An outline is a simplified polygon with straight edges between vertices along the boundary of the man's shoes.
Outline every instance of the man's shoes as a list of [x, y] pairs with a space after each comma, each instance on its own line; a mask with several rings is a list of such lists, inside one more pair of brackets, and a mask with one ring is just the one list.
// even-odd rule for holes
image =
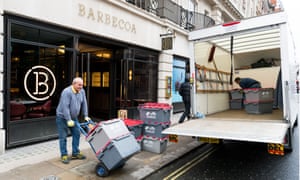
[[80, 152], [76, 155], [72, 155], [72, 159], [77, 159], [82, 160], [86, 159], [86, 156], [84, 155]]
[[184, 120], [179, 120], [178, 124], [179, 123], [183, 123]]
[[63, 155], [61, 158], [62, 163], [67, 164], [69, 164], [70, 160], [68, 156], [67, 155]]

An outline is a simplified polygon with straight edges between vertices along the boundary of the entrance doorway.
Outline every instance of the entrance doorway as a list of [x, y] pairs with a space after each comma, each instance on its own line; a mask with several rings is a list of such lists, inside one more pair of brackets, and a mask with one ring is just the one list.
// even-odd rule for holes
[[87, 100], [88, 104], [89, 114], [93, 119], [95, 121], [107, 120], [107, 119], [111, 118], [111, 97], [112, 85], [110, 80], [111, 78], [111, 68], [113, 63], [112, 59], [112, 55], [113, 51], [109, 49], [100, 48], [96, 51], [84, 52], [80, 52], [77, 57], [76, 62], [76, 71], [75, 73], [77, 77], [82, 77], [84, 82], [84, 88], [86, 92]]
[[[131, 48], [110, 47], [93, 47], [82, 43], [78, 46], [80, 47], [80, 52], [77, 56], [76, 63], [76, 76], [82, 77], [84, 81], [84, 86], [87, 97], [89, 111], [89, 115], [96, 121], [106, 120], [108, 119], [117, 118], [118, 110], [123, 109], [128, 110], [128, 118], [139, 119], [138, 108], [139, 104], [147, 102], [155, 102], [157, 98], [157, 69], [158, 53], [146, 50]], [[88, 47], [90, 48], [83, 48], [83, 46]]]

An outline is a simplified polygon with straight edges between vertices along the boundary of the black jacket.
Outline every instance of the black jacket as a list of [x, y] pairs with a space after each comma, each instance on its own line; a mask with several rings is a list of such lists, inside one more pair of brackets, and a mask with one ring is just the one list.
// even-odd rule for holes
[[185, 81], [185, 82], [181, 84], [179, 89], [179, 93], [182, 97], [184, 102], [185, 101], [190, 101], [190, 96], [191, 86], [189, 82], [187, 81]]

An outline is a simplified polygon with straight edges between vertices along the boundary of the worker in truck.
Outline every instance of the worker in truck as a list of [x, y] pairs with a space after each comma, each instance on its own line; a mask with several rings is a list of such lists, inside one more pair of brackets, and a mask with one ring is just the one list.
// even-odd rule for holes
[[250, 78], [244, 78], [236, 77], [234, 81], [243, 89], [250, 88], [261, 88], [261, 86], [260, 82], [254, 79]]
[[185, 109], [185, 111], [184, 112], [180, 118], [179, 123], [182, 123], [185, 119], [187, 116], [189, 120], [191, 117], [190, 113], [191, 103], [191, 98], [190, 93], [191, 89], [191, 85], [189, 81], [189, 74], [186, 74], [185, 78], [185, 82], [184, 82], [181, 84], [179, 89], [179, 93], [182, 97], [184, 103]]

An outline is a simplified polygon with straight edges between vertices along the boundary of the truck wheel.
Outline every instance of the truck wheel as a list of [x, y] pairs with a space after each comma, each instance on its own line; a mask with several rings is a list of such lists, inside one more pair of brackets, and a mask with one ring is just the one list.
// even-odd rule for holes
[[293, 147], [292, 142], [293, 144], [293, 131], [290, 127], [287, 132], [285, 137], [285, 141], [284, 148], [286, 152], [291, 152], [293, 151]]
[[109, 172], [106, 167], [101, 161], [100, 163], [98, 163], [95, 169], [96, 173], [99, 177], [104, 177], [108, 176]]

